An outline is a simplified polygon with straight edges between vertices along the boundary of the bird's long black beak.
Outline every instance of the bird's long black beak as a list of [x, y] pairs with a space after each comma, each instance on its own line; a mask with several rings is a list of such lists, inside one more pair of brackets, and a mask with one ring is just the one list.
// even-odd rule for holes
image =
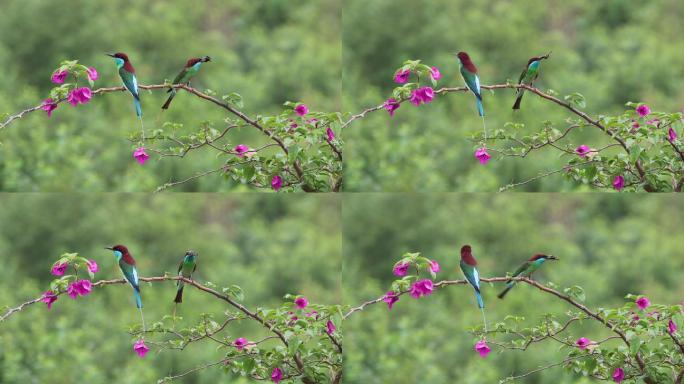
[[105, 247], [105, 249], [112, 250], [114, 249], [111, 247]]
[[559, 258], [553, 255], [547, 255], [547, 259], [552, 260], [559, 260]]
[[115, 57], [115, 55], [111, 53], [106, 53], [104, 54], [111, 57]]

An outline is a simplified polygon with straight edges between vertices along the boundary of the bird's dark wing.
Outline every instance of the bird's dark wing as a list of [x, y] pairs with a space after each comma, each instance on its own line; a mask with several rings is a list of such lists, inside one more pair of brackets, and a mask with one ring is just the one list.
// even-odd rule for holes
[[185, 83], [184, 79], [187, 73], [187, 69], [185, 67], [174, 79], [172, 83], [175, 84]]
[[139, 97], [137, 80], [135, 77], [135, 75], [127, 71], [123, 67], [119, 69], [119, 73], [124, 85], [131, 93], [139, 101]]
[[530, 265], [529, 261], [525, 261], [516, 271], [515, 270], [511, 276], [513, 277], [517, 277], [521, 275], [524, 271], [528, 269]]
[[526, 66], [525, 68], [522, 72], [519, 78], [518, 83], [519, 84], [521, 84], [524, 78], [527, 73], [528, 69]]

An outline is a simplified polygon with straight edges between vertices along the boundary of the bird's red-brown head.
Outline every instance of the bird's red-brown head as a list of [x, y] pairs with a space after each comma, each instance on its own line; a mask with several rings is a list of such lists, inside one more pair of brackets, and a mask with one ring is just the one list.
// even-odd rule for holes
[[205, 57], [197, 58], [191, 58], [187, 61], [185, 66], [186, 68], [190, 68], [191, 67], [199, 62], [207, 62], [211, 61], [211, 58], [208, 56], [203, 56]]
[[467, 264], [471, 266], [476, 266], [477, 264], [476, 260], [475, 259], [472, 254], [472, 250], [470, 245], [463, 245], [461, 249], [461, 260], [462, 260]]
[[128, 62], [129, 60], [128, 56], [124, 53], [118, 52], [113, 54], [109, 53], [107, 55], [111, 57], [121, 59], [125, 61], [123, 62]]
[[557, 260], [559, 259], [555, 256], [538, 253], [536, 254], [535, 254], [528, 260], [531, 261], [535, 261], [540, 259], [551, 260]]
[[473, 73], [477, 73], [477, 69], [466, 52], [461, 51], [456, 54], [456, 55], [460, 61], [463, 66], [464, 67], [469, 71]]
[[112, 247], [104, 247], [107, 249], [112, 250], [112, 251], [121, 253], [121, 256], [125, 262], [131, 265], [135, 265], [135, 261], [129, 252], [126, 246], [122, 245], [116, 245]]

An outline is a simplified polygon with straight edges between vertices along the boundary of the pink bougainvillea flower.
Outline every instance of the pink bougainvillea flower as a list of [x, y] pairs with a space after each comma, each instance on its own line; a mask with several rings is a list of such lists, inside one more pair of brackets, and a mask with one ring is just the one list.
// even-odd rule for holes
[[434, 286], [432, 281], [428, 279], [423, 279], [425, 280], [418, 281], [419, 286], [425, 296], [429, 295], [433, 292], [433, 288]]
[[43, 296], [41, 300], [47, 304], [48, 309], [51, 309], [52, 304], [56, 301], [57, 301], [58, 297], [53, 291], [49, 290], [45, 292], [44, 292]]
[[479, 160], [480, 164], [484, 165], [488, 164], [487, 163], [491, 158], [491, 157], [488, 153], [485, 147], [484, 147], [477, 149], [474, 154], [475, 157]]
[[310, 124], [317, 125], [318, 121], [318, 119], [314, 118], [306, 120], [306, 123]]
[[139, 147], [134, 151], [133, 156], [135, 159], [140, 165], [144, 165], [144, 164], [149, 158], [150, 157], [146, 152], [144, 147]]
[[410, 295], [415, 298], [419, 298], [423, 296], [427, 296], [431, 294], [433, 290], [433, 282], [428, 279], [424, 279], [416, 282], [411, 286], [410, 291]]
[[588, 146], [584, 145], [579, 145], [575, 150], [576, 153], [582, 158], [586, 157], [586, 155], [590, 152], [590, 148]]
[[410, 101], [413, 105], [418, 106], [422, 103], [422, 97], [419, 91], [419, 89], [417, 89], [412, 92], [410, 97]]
[[283, 379], [283, 374], [279, 367], [275, 367], [272, 371], [271, 377], [271, 381], [277, 384]]
[[407, 70], [400, 71], [395, 74], [394, 81], [399, 84], [403, 84], [407, 82], [410, 76], [411, 72], [411, 71], [407, 69]]
[[677, 330], [678, 329], [676, 324], [674, 323], [672, 319], [670, 319], [668, 323], [668, 331], [670, 334], [674, 334]]
[[391, 99], [386, 100], [383, 106], [384, 109], [388, 111], [388, 112], [391, 117], [394, 116], [395, 111], [400, 107], [400, 103], [395, 99], [393, 98], [389, 98]]
[[249, 151], [249, 147], [243, 144], [239, 144], [234, 147], [234, 151], [237, 155], [239, 157], [243, 157], [245, 153]]
[[441, 78], [441, 74], [438, 68], [433, 66], [431, 69], [431, 75], [432, 79], [437, 80], [438, 80]]
[[650, 306], [650, 301], [649, 299], [645, 297], [642, 297], [636, 300], [636, 302], [637, 306], [641, 309], [643, 310]]
[[420, 98], [421, 98], [422, 102], [426, 104], [431, 102], [433, 100], [434, 96], [434, 90], [430, 87], [425, 87], [419, 88], [417, 91]]
[[642, 104], [644, 105], [641, 105], [636, 108], [636, 112], [641, 116], [643, 117], [646, 116], [651, 113], [651, 111], [648, 105]]
[[668, 139], [670, 142], [674, 142], [678, 137], [678, 136], [674, 128], [670, 127], [668, 131]]
[[309, 111], [308, 107], [304, 104], [298, 104], [294, 109], [297, 115], [302, 116], [304, 116], [309, 113]]
[[307, 307], [309, 303], [308, 304], [308, 300], [304, 297], [303, 296], [295, 299], [294, 303], [295, 303], [297, 308], [299, 309], [303, 309]]
[[75, 287], [73, 288], [75, 289], [77, 294], [81, 296], [85, 296], [89, 294], [91, 292], [92, 288], [92, 283], [88, 280], [83, 279], [78, 281], [74, 283]]
[[328, 320], [326, 324], [326, 332], [328, 335], [332, 335], [336, 330], [336, 326], [334, 324], [331, 320]]
[[236, 350], [243, 350], [243, 349], [248, 343], [246, 339], [241, 337], [234, 340], [233, 345], [234, 346], [238, 349]]
[[636, 131], [640, 126], [639, 122], [633, 121], [631, 126], [632, 128], [632, 132]]
[[625, 181], [623, 176], [621, 175], [617, 175], [613, 180], [612, 184], [614, 189], [618, 191], [619, 191], [624, 188]]
[[393, 274], [399, 277], [402, 277], [406, 275], [409, 267], [410, 267], [410, 263], [406, 262], [404, 263], [400, 263], [395, 265], [393, 269]]
[[650, 125], [657, 126], [660, 124], [660, 120], [656, 118], [646, 121], [646, 124]]
[[391, 310], [393, 305], [399, 300], [399, 298], [397, 294], [393, 291], [388, 291], [382, 300], [388, 304], [388, 309]]
[[69, 284], [67, 287], [67, 294], [73, 299], [74, 299], [79, 295], [78, 292], [78, 284], [76, 282]]
[[82, 87], [74, 90], [75, 96], [77, 99], [78, 103], [85, 104], [89, 102], [92, 96], [92, 93], [89, 87]]
[[74, 89], [69, 92], [67, 96], [67, 102], [74, 106], [78, 105], [80, 97], [80, 96], [76, 91], [78, 90]]
[[88, 270], [92, 273], [97, 273], [99, 270], [98, 264], [93, 260], [88, 260], [87, 263]]
[[48, 98], [46, 99], [45, 99], [41, 108], [47, 112], [48, 117], [51, 117], [52, 111], [56, 109], [58, 105], [57, 104], [52, 98]]
[[60, 71], [53, 73], [51, 79], [53, 83], [60, 84], [64, 83], [65, 80], [68, 75], [68, 71], [64, 70], [65, 71]]
[[327, 141], [329, 142], [333, 142], [331, 141], [335, 140], [335, 134], [333, 130], [329, 127], [327, 129], [326, 127], [326, 131]]
[[576, 344], [579, 348], [581, 350], [585, 350], [592, 342], [588, 339], [584, 337], [580, 337], [582, 338], [577, 339]]
[[613, 372], [612, 377], [613, 381], [617, 383], [621, 383], [624, 379], [624, 372], [622, 368], [621, 367], [617, 367]]
[[66, 262], [63, 263], [55, 264], [52, 269], [51, 273], [56, 276], [60, 276], [64, 275], [65, 272], [68, 267], [69, 264]]
[[92, 81], [93, 81], [97, 80], [99, 76], [98, 73], [94, 67], [89, 67], [87, 70], [87, 77]]
[[143, 358], [147, 353], [149, 349], [145, 344], [143, 339], [140, 339], [135, 343], [133, 348], [136, 353], [137, 353], [139, 357]]
[[271, 180], [271, 187], [276, 191], [280, 190], [282, 187], [283, 183], [283, 179], [278, 175], [274, 175]]
[[479, 353], [480, 357], [484, 358], [489, 354], [491, 350], [488, 346], [485, 339], [484, 341], [484, 339], [477, 342], [474, 347], [475, 351]]
[[430, 263], [430, 271], [434, 272], [432, 273], [437, 273], [440, 271], [440, 267], [437, 261], [435, 260], [431, 260]]
[[309, 317], [313, 317], [314, 319], [318, 319], [318, 312], [316, 311], [312, 311], [305, 314], [307, 315], [305, 316]]

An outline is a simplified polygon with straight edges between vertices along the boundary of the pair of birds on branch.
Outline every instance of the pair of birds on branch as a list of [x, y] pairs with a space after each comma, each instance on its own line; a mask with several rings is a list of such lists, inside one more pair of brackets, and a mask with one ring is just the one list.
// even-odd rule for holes
[[[114, 247], [105, 247], [113, 252], [124, 278], [132, 287], [137, 308], [140, 310], [143, 327], [143, 331], [145, 330], [144, 319], [142, 316], [142, 302], [138, 274], [135, 260], [130, 253], [126, 246], [122, 245], [115, 245]], [[178, 268], [177, 275], [190, 280], [197, 267], [198, 253], [189, 249], [185, 254]], [[177, 292], [173, 303], [182, 303], [182, 299], [184, 283], [181, 279], [177, 283]]]
[[[128, 57], [124, 52], [106, 54], [114, 59], [124, 86], [133, 96], [136, 113], [138, 117], [142, 117], [142, 110], [141, 106], [137, 79], [135, 74], [135, 70]], [[198, 72], [202, 63], [212, 61], [208, 55], [203, 57], [191, 58], [187, 61], [184, 67], [173, 80], [171, 84], [176, 85], [183, 84], [188, 85], [190, 81]], [[171, 102], [176, 94], [176, 89], [172, 87], [166, 92], [171, 93], [162, 107], [164, 110], [168, 109]]]
[[[479, 115], [484, 117], [484, 110], [482, 102], [482, 97], [480, 87], [480, 81], [477, 68], [473, 63], [469, 55], [465, 52], [458, 52], [456, 55], [460, 62], [460, 71], [467, 88], [471, 90], [476, 98], [476, 104]], [[532, 86], [539, 74], [541, 61], [549, 58], [551, 53], [541, 56], [536, 56], [529, 59], [527, 64], [520, 76], [518, 81], [518, 85], [525, 85]], [[519, 109], [524, 92], [524, 88], [518, 88], [516, 92], [516, 99], [512, 109], [516, 110]]]
[[[477, 269], [477, 262], [472, 253], [472, 249], [470, 245], [464, 245], [461, 249], [461, 254], [460, 267], [468, 283], [474, 288], [479, 309], [484, 309], [484, 304], [480, 290], [480, 280], [479, 273]], [[529, 277], [548, 260], [559, 260], [556, 256], [538, 253], [533, 255], [530, 259], [521, 264], [510, 276], [510, 278], [506, 283], [505, 289], [499, 293], [498, 298], [503, 299], [506, 294], [515, 286], [516, 282], [515, 278]]]

